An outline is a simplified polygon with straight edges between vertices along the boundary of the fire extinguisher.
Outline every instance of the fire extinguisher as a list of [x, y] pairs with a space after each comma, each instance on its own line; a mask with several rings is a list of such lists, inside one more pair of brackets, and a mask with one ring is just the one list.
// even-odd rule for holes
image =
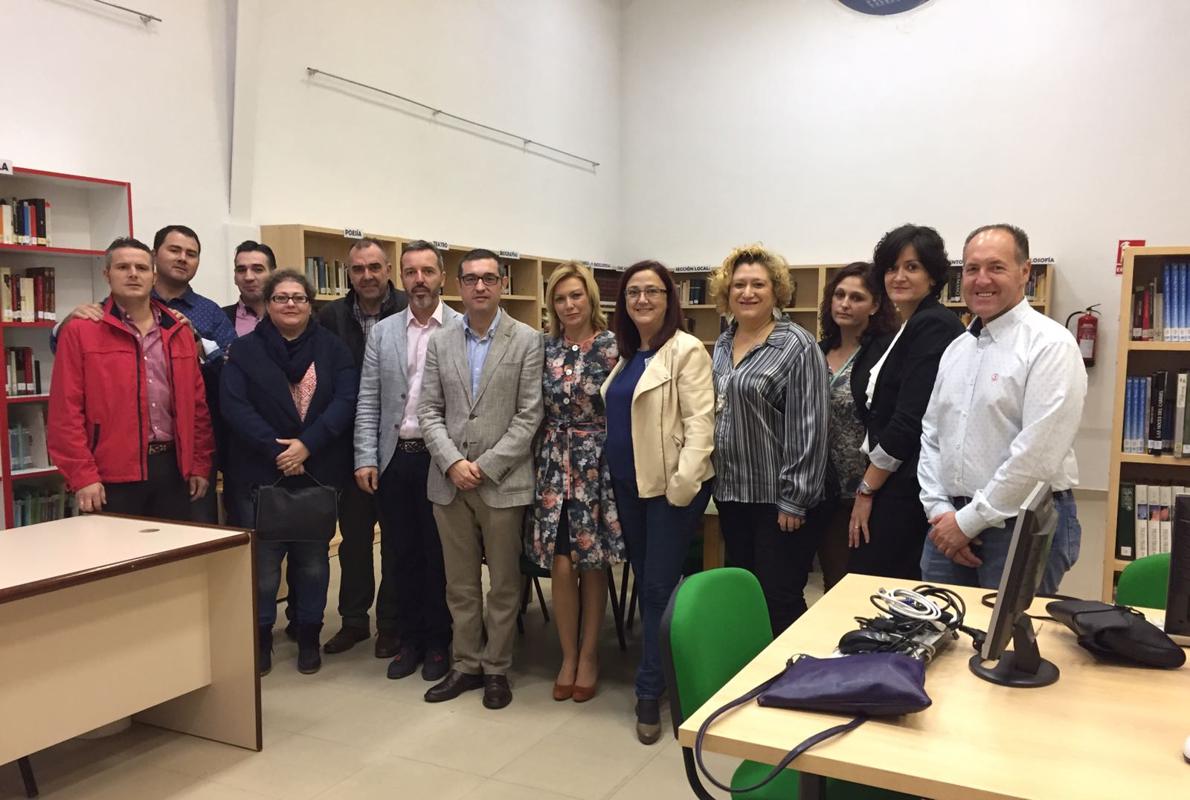
[[[1101, 312], [1095, 310], [1099, 304], [1092, 304], [1078, 318], [1075, 333], [1075, 338], [1086, 367], [1094, 367], [1098, 330], [1098, 320], [1095, 316]], [[1077, 311], [1068, 316], [1065, 325], [1069, 329], [1070, 321], [1081, 312]]]

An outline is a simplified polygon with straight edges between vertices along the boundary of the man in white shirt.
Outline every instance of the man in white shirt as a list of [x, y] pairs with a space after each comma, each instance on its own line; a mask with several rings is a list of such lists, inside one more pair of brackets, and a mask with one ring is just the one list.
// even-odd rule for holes
[[923, 550], [921, 566], [924, 581], [997, 588], [1005, 564], [1015, 513], [1038, 480], [1049, 484], [1058, 513], [1058, 525], [1040, 589], [1041, 594], [1053, 594], [1078, 556], [1081, 533], [1071, 489], [1079, 483], [1073, 444], [1081, 418], [1087, 385], [1086, 372], [1075, 340], [1063, 326], [1033, 309], [1024, 296], [1030, 268], [1027, 234], [1015, 226], [1002, 224], [980, 227], [970, 234], [964, 246], [962, 297], [977, 319], [944, 352], [923, 423], [918, 471], [922, 503], [932, 526]]
[[381, 553], [381, 597], [391, 592], [395, 602], [395, 632], [401, 642], [387, 673], [392, 680], [407, 677], [421, 664], [423, 680], [439, 681], [450, 668], [451, 618], [446, 603], [442, 548], [427, 491], [430, 457], [416, 416], [430, 334], [461, 315], [439, 300], [444, 278], [442, 255], [428, 241], [416, 240], [404, 244], [399, 262], [400, 278], [408, 298], [409, 307], [376, 323], [365, 346], [354, 433], [355, 481], [364, 492], [377, 495], [382, 532]]

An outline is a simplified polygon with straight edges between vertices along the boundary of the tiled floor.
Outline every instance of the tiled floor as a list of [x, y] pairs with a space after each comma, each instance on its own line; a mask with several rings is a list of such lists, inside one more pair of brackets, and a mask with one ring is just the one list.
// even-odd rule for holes
[[[665, 800], [690, 797], [679, 748], [670, 735], [647, 748], [634, 735], [632, 675], [640, 644], [631, 634], [628, 653], [620, 653], [609, 611], [601, 652], [602, 673], [599, 694], [589, 703], [553, 702], [550, 692], [559, 657], [555, 632], [534, 604], [526, 617], [526, 633], [519, 640], [512, 676], [514, 702], [498, 712], [483, 708], [478, 690], [439, 706], [421, 700], [427, 685], [418, 674], [396, 682], [385, 679], [386, 662], [373, 657], [369, 642], [337, 656], [325, 656], [320, 673], [306, 677], [295, 670], [296, 647], [278, 631], [273, 672], [261, 680], [265, 747], [259, 754], [137, 724], [124, 733], [98, 740], [72, 740], [32, 757], [44, 798], [219, 800], [334, 798], [415, 798], [485, 800]], [[15, 764], [0, 766], [0, 799], [24, 797]], [[729, 776], [732, 761], [711, 756], [708, 764]], [[337, 631], [339, 621], [331, 608], [322, 639]], [[337, 564], [332, 564], [331, 602], [337, 595]], [[811, 598], [820, 595], [820, 576], [811, 576]]]

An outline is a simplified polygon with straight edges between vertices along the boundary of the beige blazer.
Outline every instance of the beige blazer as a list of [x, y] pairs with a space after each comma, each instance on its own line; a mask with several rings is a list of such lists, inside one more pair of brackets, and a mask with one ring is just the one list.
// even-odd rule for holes
[[[715, 474], [712, 464], [714, 417], [714, 396], [711, 359], [704, 345], [692, 335], [678, 330], [657, 352], [647, 365], [634, 391], [631, 409], [632, 419], [632, 439], [638, 492], [641, 497], [665, 496], [672, 506], [686, 506], [691, 503], [704, 482]], [[601, 394], [606, 398], [607, 389], [627, 362], [622, 357], [601, 388]]]
[[486, 477], [477, 490], [483, 502], [492, 508], [508, 508], [531, 503], [534, 495], [534, 474], [530, 453], [531, 443], [543, 416], [542, 398], [543, 334], [512, 318], [505, 310], [501, 316], [485, 361], [476, 396], [472, 397], [470, 374], [462, 317], [434, 332], [429, 340], [418, 407], [419, 426], [433, 462], [427, 481], [427, 498], [436, 504], [449, 504], [458, 490], [444, 472], [460, 458], [476, 462]]

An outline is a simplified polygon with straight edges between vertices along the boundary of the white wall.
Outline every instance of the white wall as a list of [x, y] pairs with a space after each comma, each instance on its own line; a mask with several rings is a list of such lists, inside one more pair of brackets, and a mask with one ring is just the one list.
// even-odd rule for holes
[[199, 234], [205, 249], [195, 289], [221, 299], [229, 286], [225, 232], [230, 146], [229, 6], [225, 0], [179, 3], [145, 0], [132, 4], [165, 19], [146, 28], [136, 17], [80, 0], [4, 0], [2, 5], [4, 69], [0, 70], [0, 95], [6, 99], [0, 117], [0, 157], [11, 158], [20, 166], [130, 181], [132, 186], [134, 234], [150, 244], [155, 230], [170, 222], [191, 225]]
[[982, 222], [1011, 221], [1029, 231], [1034, 255], [1052, 255], [1058, 262], [1055, 317], [1098, 302], [1106, 312], [1077, 451], [1085, 487], [1105, 488], [1120, 286], [1113, 267], [1117, 239], [1137, 237], [1158, 245], [1190, 243], [1190, 147], [1190, 83], [1184, 79], [1184, 32], [1190, 28], [1190, 4], [1177, 0], [1119, 3], [1062, 0], [937, 0], [898, 18], [865, 17], [829, 0], [638, 0], [626, 3], [623, 14], [621, 260], [656, 256], [674, 263], [717, 263], [734, 244], [761, 240], [795, 263], [844, 262], [869, 257], [881, 233], [906, 221], [937, 226], [958, 258], [965, 233]]
[[[333, 13], [316, 0], [275, 3], [241, 0], [237, 72], [236, 137], [233, 218], [254, 223], [305, 223], [430, 238], [557, 257], [608, 258], [616, 237], [619, 146], [619, 4], [611, 0], [468, 0], [335, 3]], [[598, 170], [576, 168], [434, 122], [406, 104], [324, 78], [307, 79], [307, 65], [365, 82], [599, 161]]]

